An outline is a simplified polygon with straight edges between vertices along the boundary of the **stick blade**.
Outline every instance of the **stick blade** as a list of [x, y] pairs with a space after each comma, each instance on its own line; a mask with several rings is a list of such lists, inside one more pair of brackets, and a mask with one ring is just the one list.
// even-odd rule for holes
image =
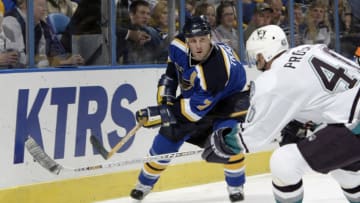
[[28, 137], [25, 143], [26, 148], [31, 155], [34, 159], [37, 162], [44, 168], [54, 174], [57, 175], [62, 171], [63, 167], [52, 159], [36, 142], [32, 137]]
[[109, 152], [108, 152], [97, 138], [96, 136], [92, 135], [90, 137], [90, 141], [94, 148], [99, 152], [102, 157], [106, 160], [108, 159], [108, 156]]

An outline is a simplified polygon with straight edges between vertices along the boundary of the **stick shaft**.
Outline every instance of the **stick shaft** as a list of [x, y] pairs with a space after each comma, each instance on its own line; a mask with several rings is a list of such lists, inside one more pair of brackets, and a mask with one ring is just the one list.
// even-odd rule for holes
[[116, 153], [123, 145], [127, 143], [129, 139], [133, 137], [138, 130], [142, 127], [143, 123], [144, 122], [138, 122], [136, 126], [125, 136], [124, 136], [122, 140], [115, 145], [110, 151], [107, 156], [107, 160], [108, 159]]
[[47, 154], [30, 136], [26, 142], [26, 148], [34, 159], [44, 168], [53, 174], [58, 175], [66, 171], [71, 172], [78, 172], [96, 170], [106, 168], [112, 168], [117, 167], [134, 164], [150, 162], [160, 160], [166, 160], [181, 157], [189, 156], [198, 154], [203, 152], [203, 149], [193, 150], [194, 151], [177, 152], [146, 157], [129, 160], [93, 165], [76, 168], [67, 167], [63, 166], [58, 163]]
[[63, 165], [63, 169], [71, 170], [75, 172], [77, 172], [95, 170], [107, 168], [111, 168], [134, 164], [145, 163], [154, 161], [170, 159], [182, 157], [195, 155], [203, 152], [203, 148], [198, 150], [189, 151], [181, 152], [177, 152], [152, 156], [151, 156], [140, 158], [129, 160], [114, 162], [110, 163], [106, 163], [95, 165], [82, 167], [76, 168], [68, 168], [64, 166]]

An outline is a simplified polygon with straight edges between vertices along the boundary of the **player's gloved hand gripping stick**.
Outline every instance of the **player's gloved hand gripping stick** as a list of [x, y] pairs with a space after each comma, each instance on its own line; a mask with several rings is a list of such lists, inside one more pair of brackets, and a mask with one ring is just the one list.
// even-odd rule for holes
[[127, 143], [129, 139], [133, 137], [138, 130], [143, 126], [148, 128], [157, 127], [161, 125], [164, 126], [168, 126], [172, 124], [176, 123], [176, 120], [169, 109], [168, 109], [166, 105], [162, 105], [158, 106], [153, 106], [138, 110], [136, 113], [136, 118], [138, 122], [136, 126], [125, 136], [108, 152], [101, 143], [96, 136], [92, 135], [90, 136], [90, 140], [92, 144], [97, 150], [105, 160], [106, 160], [113, 156], [123, 145]]

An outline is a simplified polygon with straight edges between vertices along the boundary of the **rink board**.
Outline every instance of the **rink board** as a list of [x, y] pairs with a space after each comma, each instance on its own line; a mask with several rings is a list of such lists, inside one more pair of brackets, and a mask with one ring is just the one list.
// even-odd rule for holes
[[[0, 202], [15, 203], [63, 203], [67, 202], [76, 203], [90, 203], [98, 201], [123, 197], [128, 196], [130, 191], [136, 182], [139, 170], [132, 170], [130, 171], [114, 173], [64, 180], [6, 189], [0, 192]], [[182, 187], [208, 183], [220, 181], [224, 180], [223, 169], [222, 165], [218, 164], [212, 164], [201, 161], [196, 162], [171, 165], [164, 172], [158, 183], [153, 191], [160, 191]], [[269, 159], [271, 151], [246, 155], [246, 175], [248, 176], [265, 173], [269, 173]]]
[[[1, 131], [0, 142], [0, 173], [3, 178], [0, 182], [0, 202], [89, 202], [128, 194], [129, 189], [135, 184], [138, 171], [142, 164], [125, 165], [121, 167], [74, 173], [63, 175], [54, 175], [44, 169], [34, 162], [24, 146], [25, 139], [30, 136], [36, 140], [51, 157], [61, 164], [73, 168], [95, 165], [107, 162], [95, 151], [89, 141], [89, 137], [93, 134], [99, 137], [107, 149], [114, 147], [136, 124], [134, 114], [136, 110], [149, 106], [156, 105], [156, 94], [157, 80], [164, 71], [163, 67], [157, 68], [149, 67], [145, 68], [139, 66], [138, 68], [126, 69], [119, 67], [95, 67], [80, 69], [75, 68], [57, 69], [34, 69], [23, 71], [2, 71], [0, 75], [2, 99], [0, 103], [1, 112], [0, 117], [0, 127]], [[165, 189], [190, 184], [196, 184], [211, 181], [217, 177], [222, 177], [222, 170], [210, 164], [203, 165], [200, 156], [191, 156], [177, 159], [172, 162], [175, 166], [169, 168], [156, 189]], [[131, 140], [108, 161], [114, 162], [139, 158], [146, 156], [157, 129], [149, 129], [141, 128]], [[187, 143], [179, 151], [188, 151], [198, 149]], [[255, 162], [260, 171], [266, 171], [262, 164], [267, 164], [268, 160], [264, 163]], [[202, 178], [202, 176], [213, 170], [219, 172], [218, 176], [211, 174]], [[195, 168], [200, 168], [198, 177], [195, 171], [191, 172]], [[185, 170], [186, 174], [181, 176], [175, 175]], [[170, 184], [165, 180], [175, 178]]]

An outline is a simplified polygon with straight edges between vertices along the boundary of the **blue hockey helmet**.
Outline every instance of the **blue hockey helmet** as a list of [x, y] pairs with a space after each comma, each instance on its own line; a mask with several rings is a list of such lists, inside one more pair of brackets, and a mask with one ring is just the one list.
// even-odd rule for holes
[[183, 33], [186, 38], [197, 36], [201, 36], [210, 34], [211, 33], [211, 29], [210, 25], [207, 20], [205, 16], [201, 15], [202, 16], [193, 16], [186, 20], [185, 24], [183, 28]]

